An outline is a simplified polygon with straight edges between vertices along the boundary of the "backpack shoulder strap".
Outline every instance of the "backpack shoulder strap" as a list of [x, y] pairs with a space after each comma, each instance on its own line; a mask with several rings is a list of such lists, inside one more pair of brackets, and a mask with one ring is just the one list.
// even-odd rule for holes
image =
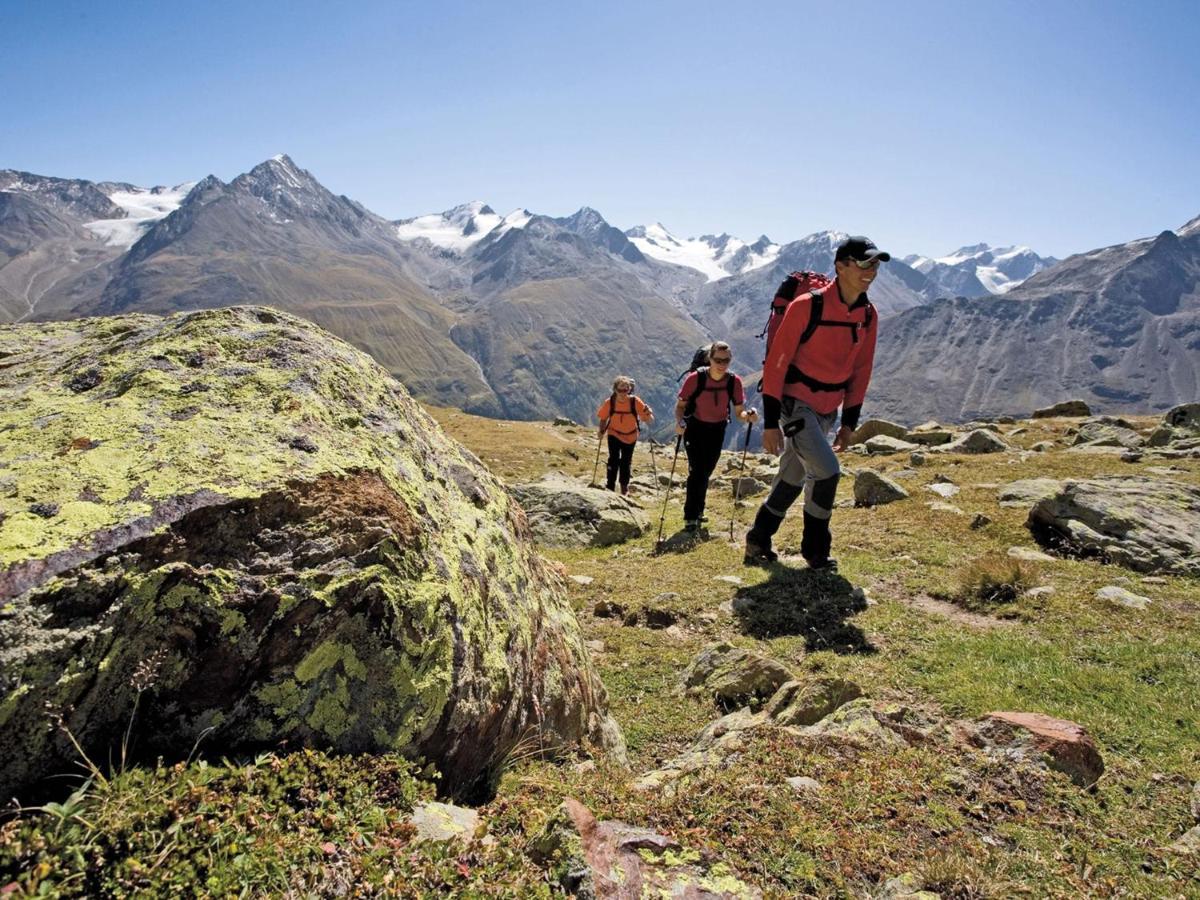
[[640, 420], [638, 413], [637, 405], [639, 401], [635, 394], [629, 393], [630, 409], [630, 414], [632, 415], [637, 432], [640, 436], [641, 431]]
[[610, 395], [609, 404], [609, 412], [605, 422], [611, 422], [612, 419], [616, 412], [616, 399], [617, 395], [615, 391]]
[[816, 290], [811, 293], [810, 314], [808, 324], [799, 339], [799, 344], [804, 344], [810, 339], [818, 326], [820, 325], [823, 311], [824, 295], [824, 290]]

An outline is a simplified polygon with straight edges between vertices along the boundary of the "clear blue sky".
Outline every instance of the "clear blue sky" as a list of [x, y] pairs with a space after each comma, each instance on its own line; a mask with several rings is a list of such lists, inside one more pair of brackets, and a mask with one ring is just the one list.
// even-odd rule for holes
[[1023, 243], [1057, 257], [1174, 228], [1200, 213], [1200, 9], [1195, 2], [953, 2], [570, 3], [238, 2], [0, 2], [0, 166], [62, 176], [168, 185], [213, 174], [227, 180], [282, 151], [331, 188], [390, 218], [408, 217], [481, 198], [503, 213], [519, 206], [557, 216], [590, 204], [621, 229], [658, 220], [682, 237], [720, 231], [789, 241], [825, 227], [864, 232], [892, 250], [941, 255], [966, 242]]

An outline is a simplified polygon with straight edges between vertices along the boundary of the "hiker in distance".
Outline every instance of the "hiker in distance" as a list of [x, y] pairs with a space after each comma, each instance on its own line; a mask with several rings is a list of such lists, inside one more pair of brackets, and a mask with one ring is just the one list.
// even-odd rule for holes
[[708, 346], [707, 366], [702, 365], [688, 374], [679, 391], [675, 412], [677, 436], [682, 434], [689, 467], [684, 508], [685, 530], [698, 533], [702, 525], [709, 479], [719, 459], [731, 413], [742, 422], [754, 422], [757, 417], [757, 410], [744, 410], [745, 394], [741, 378], [728, 372], [732, 357], [730, 345], [719, 340]]
[[621, 495], [627, 495], [631, 472], [632, 456], [639, 436], [641, 422], [654, 422], [653, 412], [650, 407], [634, 395], [635, 383], [631, 377], [620, 375], [613, 381], [611, 396], [603, 401], [597, 411], [597, 416], [600, 421], [599, 437], [608, 436], [608, 456], [606, 470], [606, 489], [615, 491], [619, 480]]
[[[767, 351], [762, 384], [764, 415], [763, 449], [769, 453], [782, 453], [779, 472], [745, 539], [745, 564], [769, 564], [778, 559], [771, 542], [793, 502], [804, 493], [801, 555], [813, 569], [837, 569], [831, 554], [830, 520], [840, 473], [836, 452], [844, 450], [858, 421], [872, 371], [878, 319], [866, 293], [882, 264], [891, 258], [866, 237], [854, 236], [841, 243], [835, 251], [835, 281], [821, 289], [796, 297], [788, 306]], [[841, 421], [831, 446], [827, 438], [841, 406]]]

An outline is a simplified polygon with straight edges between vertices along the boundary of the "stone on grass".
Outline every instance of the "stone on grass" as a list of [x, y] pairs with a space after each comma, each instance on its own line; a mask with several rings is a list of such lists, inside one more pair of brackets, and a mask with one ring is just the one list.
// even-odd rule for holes
[[766, 485], [758, 478], [750, 476], [740, 476], [730, 479], [730, 495], [738, 499], [744, 499], [761, 493], [766, 490]]
[[808, 776], [794, 776], [785, 779], [785, 783], [791, 788], [793, 792], [800, 796], [810, 797], [820, 793], [820, 784], [814, 779]]
[[911, 451], [909, 459], [911, 466], [923, 466], [927, 460], [926, 454], [921, 451]]
[[860, 424], [851, 437], [851, 444], [864, 443], [877, 436], [883, 436], [896, 439], [904, 439], [908, 431], [904, 426], [882, 419], [869, 419]]
[[1143, 446], [1145, 442], [1141, 435], [1131, 429], [1101, 422], [1092, 422], [1081, 426], [1073, 441], [1073, 446], [1086, 445], [1098, 447], [1121, 447], [1127, 449], [1133, 449]]
[[1002, 486], [998, 493], [999, 504], [1004, 507], [1025, 506], [1036, 502], [1042, 499], [1052, 497], [1062, 489], [1063, 481], [1045, 478], [1019, 480]]
[[1011, 449], [1008, 444], [1004, 442], [1002, 438], [987, 428], [980, 428], [971, 431], [949, 444], [944, 444], [936, 449], [949, 452], [972, 454], [981, 454], [1003, 452]]
[[1053, 450], [1057, 446], [1054, 441], [1046, 440], [1034, 443], [1030, 449], [1035, 452], [1042, 453]]
[[914, 873], [906, 872], [899, 876], [889, 879], [872, 898], [872, 900], [940, 900], [940, 895], [935, 892], [925, 890], [922, 882]]
[[1097, 555], [1140, 572], [1192, 575], [1200, 574], [1200, 486], [1137, 476], [1124, 476], [1064, 482], [1054, 494], [1038, 501], [1031, 510], [1026, 524], [1040, 543], [1067, 547], [1077, 553]]
[[944, 499], [951, 499], [960, 491], [959, 487], [951, 483], [935, 483], [927, 485], [926, 489], [940, 496]]
[[862, 696], [862, 689], [856, 684], [842, 679], [822, 677], [803, 681], [789, 681], [781, 685], [763, 709], [763, 713], [776, 724], [782, 726], [807, 726], [815, 724], [843, 705]]
[[1169, 427], [1181, 429], [1193, 432], [1200, 432], [1200, 402], [1189, 402], [1174, 407], [1163, 416], [1162, 424]]
[[890, 478], [871, 470], [861, 470], [855, 474], [854, 489], [854, 498], [856, 506], [874, 506], [886, 504], [907, 498], [909, 494], [902, 486]]
[[1032, 415], [1033, 419], [1055, 417], [1086, 417], [1091, 415], [1091, 410], [1086, 402], [1078, 399], [1060, 402], [1048, 407], [1035, 410]]
[[936, 430], [912, 431], [903, 436], [904, 440], [919, 445], [936, 446], [950, 443], [954, 438], [954, 433], [945, 429]]
[[903, 440], [884, 435], [878, 435], [867, 440], [863, 445], [868, 453], [872, 455], [884, 455], [905, 452], [910, 452], [917, 449], [919, 445]]
[[1170, 852], [1190, 857], [1200, 857], [1200, 824], [1187, 831], [1167, 848]]
[[1096, 599], [1133, 609], [1142, 610], [1148, 608], [1152, 601], [1146, 597], [1135, 594], [1124, 588], [1116, 585], [1110, 585], [1098, 589], [1096, 593]]
[[569, 578], [572, 582], [582, 586], [586, 586], [592, 584], [594, 580], [593, 576], [579, 575], [570, 575]]
[[761, 891], [737, 877], [725, 863], [711, 863], [698, 851], [688, 849], [665, 835], [615, 820], [598, 820], [587, 808], [572, 798], [566, 798], [531, 842], [530, 851], [534, 860], [549, 867], [553, 881], [570, 896], [597, 900], [651, 897], [680, 898], [684, 900], [755, 900], [762, 896]]
[[[365, 354], [298, 317], [264, 307], [226, 307], [164, 317], [140, 315], [6, 326], [0, 337], [0, 433], [23, 453], [6, 455], [3, 475], [16, 483], [15, 497], [0, 497], [0, 603], [8, 612], [0, 626], [0, 796], [28, 795], [46, 777], [77, 770], [79, 755], [64, 732], [47, 728], [46, 707], [56, 709], [87, 755], [104, 763], [120, 745], [136, 701], [138, 758], [184, 760], [199, 740], [213, 759], [281, 745], [350, 753], [397, 753], [435, 766], [447, 791], [485, 786], [536, 723], [546, 749], [563, 751], [585, 742], [623, 757], [623, 745], [560, 578], [538, 554], [523, 511], [475, 456], [450, 438], [393, 377]], [[102, 363], [105, 377], [83, 393], [66, 386], [63, 373]], [[28, 497], [61, 505], [60, 515], [45, 520], [22, 508]], [[103, 441], [94, 449], [58, 453], [81, 437]], [[311, 439], [311, 453], [288, 446], [296, 434]], [[181, 427], [174, 415], [193, 408], [201, 410]], [[199, 369], [186, 364], [196, 357], [214, 362]]]
[[719, 642], [702, 650], [681, 676], [682, 686], [687, 693], [710, 695], [720, 707], [732, 710], [748, 703], [758, 703], [774, 695], [782, 685], [790, 681], [793, 676], [789, 669], [781, 663], [752, 650], [735, 647], [727, 642]]
[[449, 842], [468, 844], [480, 837], [483, 826], [476, 810], [440, 802], [429, 802], [415, 806], [409, 819], [416, 828], [418, 840], [442, 843]]
[[1083, 727], [1073, 722], [1037, 713], [1004, 711], [990, 713], [965, 731], [968, 742], [983, 749], [1041, 764], [1068, 775], [1075, 784], [1086, 787], [1095, 783], [1104, 772], [1105, 767], [1096, 743]]
[[982, 528], [991, 523], [992, 521], [986, 514], [978, 513], [973, 517], [969, 527], [973, 530], [977, 530]]
[[941, 723], [922, 711], [900, 704], [873, 700], [863, 697], [844, 704], [811, 726], [793, 729], [794, 733], [807, 741], [822, 744], [831, 741], [844, 743], [865, 749], [885, 750], [923, 744], [939, 730]]
[[537, 482], [513, 486], [511, 491], [525, 511], [530, 527], [539, 543], [553, 547], [602, 547], [624, 542], [642, 535], [650, 527], [647, 515], [615, 492], [594, 488], [556, 472], [550, 472]]
[[1056, 558], [1040, 551], [1016, 546], [1008, 547], [1007, 556], [1024, 561], [1035, 562], [1055, 562]]

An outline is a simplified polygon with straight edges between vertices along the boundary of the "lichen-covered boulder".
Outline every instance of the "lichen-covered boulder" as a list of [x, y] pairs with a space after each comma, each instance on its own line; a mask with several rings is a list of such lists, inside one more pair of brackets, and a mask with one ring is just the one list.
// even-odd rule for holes
[[1174, 407], [1165, 414], [1162, 421], [1163, 426], [1194, 432], [1200, 432], [1200, 402], [1189, 402]]
[[711, 695], [717, 704], [726, 709], [732, 709], [747, 703], [754, 704], [772, 696], [785, 683], [794, 677], [788, 668], [778, 661], [753, 650], [735, 647], [727, 642], [719, 642], [703, 649], [689, 665], [681, 677], [682, 688], [688, 693]]
[[[114, 754], [137, 701], [136, 750], [144, 756], [185, 757], [203, 734], [205, 752], [217, 754], [285, 744], [343, 751], [393, 751], [430, 762], [450, 793], [482, 788], [513, 748], [532, 739], [548, 750], [586, 742], [622, 755], [622, 743], [558, 576], [536, 554], [524, 516], [501, 485], [472, 454], [447, 437], [396, 381], [364, 355], [303, 320], [264, 308], [229, 308], [168, 317], [130, 316], [0, 329], [0, 795], [29, 792], [42, 777], [75, 767], [68, 730], [94, 760]], [[62, 729], [47, 727], [47, 706], [61, 719]]]
[[511, 490], [524, 509], [534, 536], [542, 545], [554, 547], [607, 546], [639, 537], [649, 528], [649, 520], [645, 512], [614, 492], [590, 487], [559, 473], [550, 472], [537, 482], [513, 486]]
[[1029, 513], [1027, 525], [1038, 541], [1051, 547], [1066, 548], [1076, 553], [1098, 555], [1138, 571], [1200, 575], [1200, 487], [1180, 482], [1129, 476], [1064, 482], [1052, 495], [1038, 500]]

